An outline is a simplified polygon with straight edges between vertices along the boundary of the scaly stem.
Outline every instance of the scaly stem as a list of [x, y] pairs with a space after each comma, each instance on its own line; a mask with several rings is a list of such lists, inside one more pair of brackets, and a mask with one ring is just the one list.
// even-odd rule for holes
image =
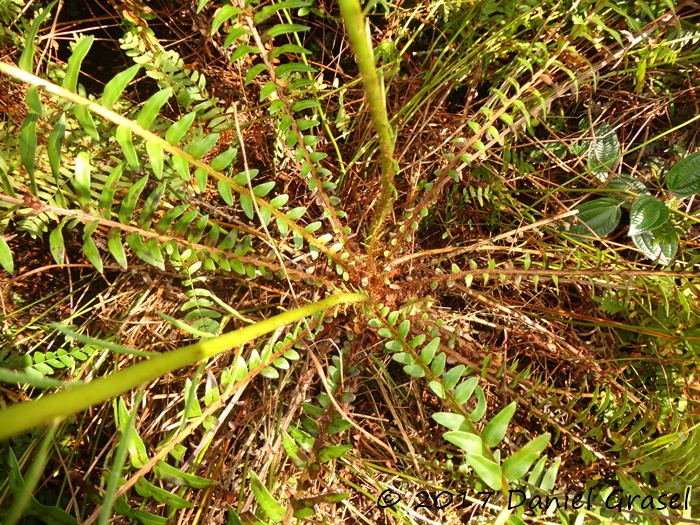
[[376, 249], [376, 245], [382, 234], [381, 228], [387, 216], [391, 212], [395, 193], [394, 180], [395, 171], [393, 154], [394, 150], [393, 137], [387, 114], [384, 95], [376, 70], [370, 36], [366, 30], [365, 19], [363, 15], [359, 0], [339, 0], [340, 10], [345, 23], [351, 45], [355, 53], [359, 70], [361, 74], [370, 111], [371, 117], [376, 129], [378, 137], [381, 162], [381, 192], [379, 200], [370, 228], [368, 253], [372, 255]]

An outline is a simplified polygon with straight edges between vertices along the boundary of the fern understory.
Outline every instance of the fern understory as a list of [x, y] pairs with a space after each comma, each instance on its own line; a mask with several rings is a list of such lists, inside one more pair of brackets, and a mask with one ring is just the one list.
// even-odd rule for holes
[[[698, 499], [691, 489], [687, 508], [664, 510], [642, 506], [643, 499], [697, 487], [700, 473], [697, 364], [700, 342], [698, 222], [700, 13], [693, 2], [576, 2], [381, 3], [365, 6], [378, 79], [356, 65], [364, 24], [351, 7], [305, 0], [149, 6], [128, 2], [111, 12], [53, 3], [23, 10], [19, 2], [0, 0], [0, 122], [2, 330], [0, 408], [0, 452], [0, 513], [3, 523], [280, 523], [667, 523], [661, 516], [696, 519]], [[581, 509], [508, 508], [509, 490], [534, 498], [593, 490], [593, 507]], [[93, 382], [103, 386], [75, 415], [68, 396]], [[180, 363], [129, 383], [136, 372], [170, 358]], [[638, 501], [606, 509], [606, 498], [615, 490]]]

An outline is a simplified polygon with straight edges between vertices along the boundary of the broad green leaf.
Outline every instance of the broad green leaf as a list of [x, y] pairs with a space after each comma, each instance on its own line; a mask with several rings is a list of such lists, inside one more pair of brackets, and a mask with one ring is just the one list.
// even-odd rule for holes
[[148, 130], [155, 119], [158, 115], [162, 107], [166, 102], [172, 93], [172, 88], [169, 87], [154, 94], [147, 100], [137, 117], [137, 124], [143, 129]]
[[61, 159], [60, 155], [62, 146], [65, 136], [66, 124], [65, 113], [61, 113], [60, 117], [54, 126], [47, 144], [47, 152], [52, 173], [58, 184]]
[[166, 141], [173, 145], [177, 145], [178, 143], [192, 125], [196, 116], [196, 112], [191, 112], [182, 117], [175, 123], [167, 129], [165, 136]]
[[272, 199], [269, 204], [273, 207], [273, 208], [278, 209], [286, 204], [290, 197], [286, 194], [281, 194]]
[[303, 216], [306, 211], [306, 207], [296, 207], [286, 212], [286, 216], [290, 219], [294, 221], [298, 220], [299, 218]]
[[[421, 352], [420, 357], [422, 363], [428, 365], [431, 363], [439, 346], [440, 339], [439, 337], [435, 337], [425, 346]], [[413, 340], [410, 345], [413, 347]]]
[[410, 328], [410, 322], [408, 319], [404, 319], [406, 320], [403, 320], [398, 329], [398, 334], [399, 332], [400, 337], [405, 339], [408, 335]]
[[103, 266], [99, 251], [97, 247], [91, 237], [85, 239], [83, 246], [83, 252], [84, 254], [90, 262], [99, 271], [97, 272], [103, 273]]
[[35, 85], [31, 85], [27, 90], [25, 98], [26, 103], [30, 110], [36, 113], [41, 116], [43, 113], [43, 108], [40, 97], [39, 92], [39, 86]]
[[480, 455], [472, 454], [467, 453], [465, 458], [472, 467], [478, 476], [490, 487], [495, 490], [501, 490], [503, 481], [502, 479], [503, 475], [500, 466], [494, 462]]
[[550, 493], [556, 484], [558, 471], [561, 464], [561, 457], [557, 457], [547, 470], [544, 475], [540, 484], [540, 487], [544, 493]]
[[466, 367], [460, 364], [454, 367], [444, 374], [442, 382], [444, 387], [446, 391], [452, 390], [455, 386], [461, 377]]
[[503, 463], [503, 471], [506, 477], [510, 481], [514, 481], [522, 478], [545, 449], [548, 444], [551, 437], [550, 433], [544, 433], [526, 444], [514, 454], [508, 457]]
[[656, 229], [648, 232], [644, 232], [637, 235], [631, 235], [631, 238], [636, 247], [643, 252], [645, 256], [659, 264], [666, 265], [674, 258], [677, 252], [679, 243], [679, 236], [672, 221], [667, 221], [663, 225]]
[[252, 33], [244, 27], [232, 27], [229, 31], [226, 38], [224, 42], [224, 48], [228, 48], [232, 44], [236, 42], [240, 37], [245, 35], [249, 35]]
[[139, 171], [139, 163], [137, 154], [132, 141], [132, 130], [130, 126], [119, 125], [114, 136], [121, 147], [131, 170], [135, 171]]
[[413, 365], [408, 365], [403, 367], [404, 372], [413, 377], [420, 378], [425, 377], [425, 371], [423, 367], [414, 363]]
[[291, 73], [297, 72], [302, 73], [315, 73], [317, 69], [309, 65], [304, 64], [296, 62], [284, 64], [276, 67], [275, 72], [278, 77]]
[[121, 229], [114, 227], [108, 231], [108, 247], [112, 255], [120, 266], [126, 270], [128, 266], [124, 248], [121, 241]]
[[413, 357], [409, 354], [404, 352], [400, 352], [393, 355], [392, 359], [402, 364], [407, 365], [411, 365], [415, 364], [413, 360]]
[[241, 194], [239, 197], [240, 199], [241, 207], [248, 219], [252, 220], [254, 217], [254, 212], [253, 201], [251, 197], [245, 194]]
[[459, 404], [464, 404], [470, 399], [473, 392], [478, 383], [478, 377], [471, 377], [457, 386], [454, 393], [455, 399]]
[[274, 180], [269, 182], [258, 185], [253, 188], [253, 192], [255, 196], [260, 197], [265, 197], [273, 188], [275, 184]]
[[145, 175], [140, 179], [130, 188], [122, 201], [118, 214], [119, 221], [123, 224], [130, 224], [131, 218], [134, 212], [138, 199], [148, 180], [149, 176]]
[[187, 210], [188, 206], [186, 205], [180, 205], [172, 208], [166, 211], [158, 222], [155, 228], [156, 232], [162, 235], [165, 235], [174, 220]]
[[494, 447], [498, 445], [506, 434], [509, 424], [516, 410], [517, 402], [515, 400], [503, 409], [487, 424], [482, 433], [482, 437], [487, 446]]
[[601, 198], [582, 204], [579, 208], [577, 219], [585, 224], [576, 224], [570, 228], [569, 234], [577, 237], [582, 236], [593, 237], [594, 234], [602, 238], [615, 230], [619, 223], [621, 216], [621, 211], [617, 200], [610, 198]]
[[124, 89], [135, 76], [141, 66], [137, 64], [128, 69], [119, 73], [107, 83], [103, 91], [103, 94], [101, 100], [101, 105], [107, 109], [111, 110], [115, 102], [121, 95]]
[[446, 353], [439, 353], [434, 359], [431, 365], [431, 370], [434, 376], [438, 377], [442, 375], [446, 361]]
[[0, 264], [10, 275], [14, 274], [14, 266], [12, 253], [9, 246], [5, 240], [0, 236]]
[[629, 175], [622, 174], [620, 175], [614, 175], [610, 183], [604, 188], [609, 189], [619, 190], [622, 192], [632, 193], [634, 196], [622, 196], [623, 199], [630, 202], [636, 199], [637, 196], [644, 195], [652, 195], [646, 187], [643, 182]]
[[21, 162], [29, 175], [32, 182], [31, 193], [36, 196], [38, 190], [34, 181], [34, 171], [36, 151], [37, 142], [36, 127], [39, 115], [33, 111], [29, 111], [22, 125], [20, 133], [20, 141], [19, 146]]
[[157, 179], [161, 179], [163, 170], [163, 147], [161, 143], [157, 142], [152, 142], [150, 141], [146, 143], [146, 148], [149, 158], [153, 172]]
[[215, 15], [212, 21], [211, 33], [212, 35], [216, 33], [221, 25], [226, 21], [243, 12], [240, 8], [235, 7], [231, 5], [225, 5], [216, 11]]
[[471, 428], [466, 419], [463, 415], [447, 412], [439, 412], [432, 415], [432, 418], [438, 423], [453, 431], [458, 431], [469, 432]]
[[282, 430], [282, 443], [285, 450], [296, 467], [301, 470], [305, 469], [308, 464], [309, 458], [300, 448], [293, 439], [286, 431]]
[[151, 497], [157, 501], [165, 504], [174, 509], [180, 509], [191, 508], [193, 504], [169, 491], [156, 486], [141, 477], [136, 483], [134, 488], [139, 495], [143, 497]]
[[75, 158], [75, 175], [73, 181], [73, 185], [77, 193], [79, 201], [83, 209], [87, 209], [90, 203], [91, 198], [90, 191], [91, 184], [90, 171], [90, 161], [88, 153], [84, 151], [80, 151]]
[[265, 63], [259, 63], [249, 69], [247, 73], [244, 81], [244, 85], [247, 85], [255, 79], [257, 75], [263, 71], [268, 69]]
[[642, 195], [635, 200], [630, 211], [630, 228], [628, 234], [631, 236], [656, 229], [662, 225], [669, 219], [670, 213], [666, 205], [660, 200], [652, 196], [646, 195]]
[[464, 431], [451, 431], [443, 434], [444, 439], [454, 444], [468, 454], [479, 455], [479, 456], [483, 455], [483, 442], [480, 437], [472, 433]]
[[213, 133], [206, 136], [197, 142], [192, 144], [185, 149], [190, 155], [196, 159], [199, 159], [205, 155], [211, 148], [215, 146], [218, 140], [219, 134], [217, 133]]
[[254, 20], [256, 24], [259, 24], [282, 9], [293, 9], [307, 7], [313, 4], [308, 0], [284, 0], [274, 4], [263, 7], [255, 14]]
[[151, 193], [144, 204], [138, 217], [137, 224], [141, 229], [150, 229], [150, 225], [165, 192], [166, 186], [166, 182], [161, 182]]
[[62, 86], [69, 91], [75, 93], [76, 91], [78, 78], [83, 60], [89, 51], [94, 41], [94, 35], [89, 36], [84, 38], [76, 44], [72, 53], [68, 60], [66, 71]]
[[187, 158], [180, 155], [172, 155], [171, 160], [172, 164], [178, 174], [183, 180], [188, 181], [190, 180], [189, 162], [188, 162]]
[[277, 46], [269, 52], [268, 56], [270, 60], [285, 53], [293, 53], [297, 54], [306, 55], [311, 54], [311, 51], [301, 46], [294, 44], [284, 44], [280, 46]]
[[[132, 429], [128, 446], [130, 456], [132, 465], [137, 468], [140, 468], [149, 461], [145, 446], [142, 440], [136, 431], [136, 429]], [[130, 414], [124, 401], [123, 397], [119, 397], [117, 404], [119, 428], [123, 436], [130, 419]]]
[[87, 105], [76, 105], [73, 110], [76, 117], [85, 132], [92, 137], [95, 141], [99, 141], [100, 137], [93, 119]]
[[699, 151], [683, 159], [672, 167], [668, 172], [666, 176], [666, 184], [669, 190], [676, 196], [680, 198], [687, 197], [700, 193], [700, 151]]
[[430, 381], [428, 384], [429, 388], [435, 393], [437, 397], [441, 399], [445, 399], [446, 396], [445, 393], [443, 386], [440, 382], [436, 381]]
[[125, 239], [127, 243], [138, 257], [145, 262], [153, 266], [159, 267], [159, 263], [153, 256], [144, 244], [140, 236], [137, 232], [133, 232], [126, 235]]
[[477, 385], [476, 389], [475, 389], [477, 401], [477, 406], [474, 410], [470, 415], [470, 419], [474, 422], [478, 421], [482, 418], [486, 411], [487, 403], [484, 392], [481, 386]]
[[292, 33], [299, 33], [307, 31], [310, 29], [310, 26], [299, 24], [276, 24], [266, 32], [272, 38], [282, 35]]
[[238, 152], [237, 148], [229, 147], [226, 151], [220, 154], [211, 161], [210, 166], [217, 171], [221, 171], [225, 169], [234, 161], [236, 157]]
[[35, 39], [41, 24], [51, 11], [58, 1], [59, 0], [55, 0], [45, 8], [35, 19], [30, 29], [26, 34], [26, 46], [21, 55], [18, 64], [19, 68], [29, 73], [33, 73], [33, 61], [35, 49], [34, 41]]
[[251, 54], [260, 54], [261, 52], [258, 47], [245, 44], [238, 46], [235, 51], [231, 55], [230, 62], [233, 63], [246, 55]]
[[278, 503], [271, 494], [255, 473], [256, 472], [250, 471], [250, 477], [251, 485], [255, 498], [262, 509], [274, 523], [278, 523], [282, 521], [286, 515], [286, 511], [285, 507]]
[[200, 477], [189, 473], [185, 473], [163, 461], [159, 461], [153, 468], [153, 472], [157, 477], [177, 486], [183, 486], [198, 489], [203, 489], [215, 484], [215, 481], [210, 479]]
[[323, 463], [340, 457], [354, 447], [351, 445], [337, 445], [335, 446], [328, 446], [321, 449], [318, 454], [317, 458], [320, 463]]
[[613, 172], [621, 155], [620, 145], [615, 132], [608, 123], [603, 122], [594, 128], [593, 133], [594, 136], [590, 143], [588, 155], [588, 168], [597, 178], [603, 182], [607, 180], [609, 173]]
[[113, 203], [114, 195], [117, 189], [119, 181], [125, 166], [124, 161], [114, 168], [106, 180], [99, 202], [99, 209], [101, 214], [104, 218], [111, 219], [111, 210]]
[[64, 224], [62, 221], [61, 224], [52, 231], [49, 237], [50, 245], [50, 251], [56, 263], [60, 265], [64, 263], [65, 259], [65, 246], [64, 241], [62, 235], [62, 229]]

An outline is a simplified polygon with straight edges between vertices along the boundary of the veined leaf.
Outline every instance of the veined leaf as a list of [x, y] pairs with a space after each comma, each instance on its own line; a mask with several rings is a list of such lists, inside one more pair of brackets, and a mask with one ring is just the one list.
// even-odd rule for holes
[[582, 204], [579, 208], [579, 213], [577, 217], [583, 224], [578, 224], [571, 227], [568, 233], [573, 236], [586, 236], [590, 238], [594, 234], [600, 237], [604, 237], [613, 231], [619, 223], [621, 216], [621, 211], [619, 207], [619, 202], [611, 198], [601, 198]]
[[255, 473], [251, 470], [250, 475], [251, 486], [255, 497], [260, 506], [267, 515], [274, 523], [278, 523], [282, 521], [286, 514], [286, 509], [275, 500], [268, 490]]
[[661, 226], [669, 219], [670, 213], [666, 205], [658, 199], [649, 195], [642, 195], [636, 199], [630, 210], [630, 223], [629, 236], [635, 235], [653, 230]]
[[116, 261], [122, 268], [126, 270], [128, 266], [124, 248], [121, 241], [121, 229], [114, 227], [108, 231], [108, 247], [112, 255]]
[[636, 247], [642, 251], [648, 258], [660, 264], [665, 265], [669, 263], [675, 256], [677, 252], [679, 243], [679, 236], [672, 221], [667, 221], [655, 230], [645, 232], [635, 235], [631, 235], [632, 240]]
[[33, 61], [35, 49], [34, 42], [35, 39], [41, 24], [54, 7], [58, 0], [55, 0], [45, 8], [35, 19], [30, 29], [26, 35], [26, 46], [19, 60], [18, 64], [19, 68], [29, 73], [33, 73]]
[[672, 167], [668, 172], [666, 176], [666, 183], [669, 190], [676, 196], [680, 198], [687, 197], [700, 193], [700, 151], [699, 151], [683, 159]]
[[107, 83], [104, 89], [101, 101], [101, 105], [107, 109], [111, 110], [115, 102], [121, 95], [124, 89], [135, 76], [141, 66], [137, 64], [128, 69], [119, 73]]
[[148, 99], [139, 113], [137, 119], [137, 124], [144, 129], [148, 130], [155, 119], [158, 115], [162, 107], [165, 103], [172, 93], [172, 88], [169, 87], [154, 94]]
[[613, 172], [621, 155], [620, 145], [615, 132], [608, 123], [603, 122], [594, 128], [593, 139], [590, 143], [588, 155], [588, 168], [597, 178], [603, 182], [607, 180], [609, 173]]
[[94, 35], [89, 36], [84, 38], [76, 44], [70, 58], [68, 60], [66, 71], [62, 86], [69, 91], [76, 93], [78, 77], [82, 63], [86, 55], [89, 51], [94, 41]]

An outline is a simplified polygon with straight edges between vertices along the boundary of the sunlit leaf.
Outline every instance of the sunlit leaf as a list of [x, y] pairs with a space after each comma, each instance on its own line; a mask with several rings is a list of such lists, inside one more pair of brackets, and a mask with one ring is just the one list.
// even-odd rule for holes
[[68, 60], [66, 71], [62, 86], [69, 91], [76, 92], [78, 77], [83, 60], [89, 51], [93, 43], [94, 39], [94, 35], [89, 35], [81, 40], [76, 44], [72, 53]]
[[141, 66], [137, 64], [128, 69], [119, 73], [107, 83], [103, 91], [103, 94], [101, 100], [101, 105], [107, 109], [111, 110], [115, 102], [121, 95], [124, 89], [135, 76]]
[[522, 478], [544, 450], [548, 444], [551, 437], [550, 433], [544, 433], [526, 444], [514, 454], [510, 456], [503, 461], [503, 472], [509, 481], [514, 481]]
[[630, 225], [629, 234], [630, 236], [653, 230], [661, 226], [669, 219], [670, 213], [666, 205], [660, 200], [652, 196], [646, 195], [642, 195], [635, 200], [630, 211]]
[[148, 130], [156, 117], [157, 117], [162, 107], [165, 103], [172, 93], [172, 88], [169, 87], [154, 94], [147, 100], [137, 117], [137, 124], [143, 129]]
[[676, 196], [681, 198], [691, 196], [700, 193], [700, 151], [699, 151], [683, 159], [672, 167], [666, 175], [666, 184], [669, 190]]
[[582, 236], [593, 237], [596, 235], [602, 238], [615, 230], [619, 223], [621, 216], [620, 204], [617, 200], [610, 198], [600, 198], [585, 203], [580, 206], [577, 218], [582, 224], [576, 224], [570, 228], [569, 234], [577, 237]]
[[251, 486], [254, 496], [261, 508], [274, 523], [278, 523], [282, 521], [286, 515], [286, 511], [285, 507], [278, 503], [271, 494], [255, 473], [251, 470], [250, 475]]
[[482, 433], [482, 437], [484, 441], [488, 446], [493, 447], [497, 446], [501, 441], [505, 435], [511, 420], [515, 412], [518, 403], [514, 401], [503, 409], [487, 424]]

